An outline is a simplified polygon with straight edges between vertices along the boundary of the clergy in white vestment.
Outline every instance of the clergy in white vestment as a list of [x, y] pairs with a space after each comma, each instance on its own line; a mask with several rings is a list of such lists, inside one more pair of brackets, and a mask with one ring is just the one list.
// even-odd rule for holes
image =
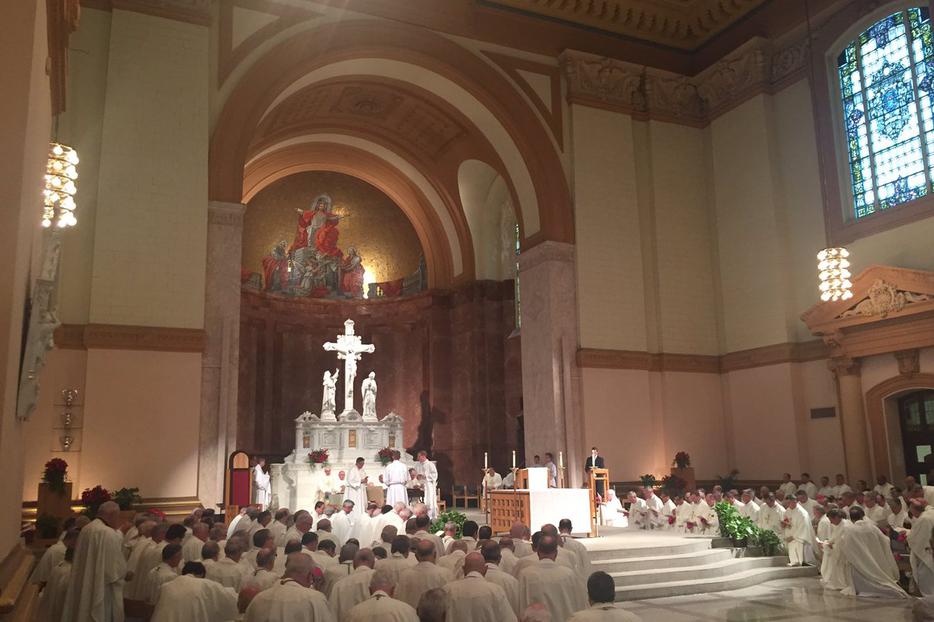
[[395, 583], [390, 572], [378, 569], [370, 577], [370, 597], [352, 608], [346, 618], [346, 622], [418, 622], [418, 617], [414, 608], [406, 603], [392, 597], [394, 593]]
[[358, 604], [368, 599], [370, 595], [369, 585], [375, 563], [375, 557], [370, 549], [362, 549], [357, 551], [353, 561], [353, 572], [333, 585], [328, 600], [328, 604], [337, 622], [343, 622], [348, 616], [351, 609]]
[[873, 491], [877, 494], [882, 496], [886, 501], [891, 496], [894, 486], [888, 482], [886, 475], [879, 475], [877, 479], [877, 484], [873, 487]]
[[877, 525], [885, 525], [889, 512], [887, 505], [878, 503], [874, 493], [865, 495], [863, 506], [866, 518]]
[[271, 479], [269, 473], [265, 470], [266, 462], [265, 458], [261, 457], [257, 459], [253, 474], [255, 503], [259, 505], [262, 510], [268, 509], [271, 498]]
[[362, 457], [358, 457], [355, 462], [354, 466], [350, 468], [347, 474], [347, 483], [345, 491], [345, 498], [354, 502], [354, 506], [358, 512], [362, 512], [368, 505], [367, 489], [368, 483], [368, 476], [364, 468], [366, 460]]
[[72, 528], [63, 533], [63, 537], [48, 548], [43, 554], [36, 566], [30, 578], [31, 582], [38, 585], [43, 586], [48, 582], [54, 569], [64, 560], [66, 552], [69, 548], [74, 548], [80, 532], [76, 529]]
[[226, 622], [236, 620], [239, 614], [237, 606], [237, 594], [233, 589], [224, 587], [212, 581], [205, 579], [205, 567], [199, 562], [189, 562], [183, 567], [182, 575], [162, 585], [160, 596], [152, 615], [151, 622]]
[[849, 493], [853, 492], [851, 487], [846, 484], [844, 476], [841, 474], [837, 474], [835, 477], [836, 484], [832, 487], [833, 495], [838, 501], [845, 493]]
[[682, 534], [688, 530], [687, 524], [693, 521], [693, 506], [688, 499], [676, 496], [674, 501], [675, 505], [675, 518], [674, 529]]
[[431, 522], [429, 516], [423, 514], [415, 517], [416, 531], [412, 537], [421, 540], [428, 540], [434, 544], [436, 552], [440, 555], [444, 551], [442, 538], [433, 533], [429, 533]]
[[634, 614], [616, 606], [615, 602], [615, 586], [613, 578], [605, 572], [599, 570], [588, 577], [587, 584], [588, 599], [590, 606], [573, 614], [567, 622], [638, 622], [642, 619]]
[[510, 489], [514, 487], [517, 469], [511, 469], [502, 480], [501, 488], [506, 489]]
[[704, 502], [700, 507], [702, 511], [697, 511], [695, 515], [699, 520], [705, 535], [720, 536], [719, 521], [719, 516], [715, 510], [716, 502], [716, 497], [712, 494], [707, 494]]
[[119, 525], [119, 507], [116, 503], [107, 501], [99, 507], [96, 519], [83, 528], [76, 544], [74, 558], [61, 622], [84, 622], [90, 620], [97, 622], [120, 622], [124, 621], [123, 600], [123, 584], [126, 573], [126, 559], [123, 554], [123, 537], [116, 529]]
[[890, 541], [878, 528], [874, 523], [865, 519], [863, 511], [858, 507], [850, 510], [850, 518], [853, 524], [844, 530], [838, 549], [846, 561], [846, 575], [847, 585], [842, 591], [843, 595], [889, 598], [909, 598], [906, 592], [898, 585], [899, 571], [891, 549]]
[[815, 518], [815, 509], [818, 504], [814, 499], [808, 497], [804, 490], [799, 490], [795, 495], [798, 507], [803, 508], [813, 522]]
[[383, 474], [383, 484], [387, 487], [386, 496], [386, 504], [394, 506], [397, 502], [408, 506], [408, 496], [406, 488], [406, 484], [409, 478], [408, 469], [400, 460], [401, 455], [400, 452], [394, 450], [392, 454], [393, 459], [385, 468]]
[[226, 541], [224, 549], [225, 557], [207, 567], [207, 579], [212, 580], [226, 587], [239, 591], [243, 581], [250, 573], [249, 567], [244, 564], [240, 563], [243, 552], [243, 547], [237, 538]]
[[575, 612], [583, 609], [588, 605], [582, 582], [571, 569], [555, 564], [558, 547], [557, 539], [549, 535], [540, 537], [537, 548], [539, 562], [520, 571], [519, 578], [519, 608], [522, 612], [532, 603], [541, 602], [550, 612], [553, 620], [566, 620]]
[[776, 501], [774, 493], [769, 493], [764, 500], [764, 504], [760, 505], [756, 523], [758, 528], [764, 530], [769, 530], [780, 536], [782, 533], [782, 523], [786, 511], [784, 507]]
[[900, 498], [891, 498], [888, 500], [889, 512], [886, 518], [886, 523], [890, 529], [900, 532], [906, 532], [905, 524], [908, 520], [909, 516], [905, 505]]
[[387, 570], [393, 578], [394, 583], [398, 581], [399, 577], [403, 571], [414, 566], [418, 563], [414, 556], [410, 552], [411, 545], [407, 536], [403, 535], [398, 535], [393, 539], [389, 557], [376, 561], [375, 570]]
[[621, 503], [614, 490], [611, 487], [607, 492], [606, 498], [603, 504], [601, 504], [601, 513], [604, 525], [609, 526], [625, 527], [629, 525], [626, 513]]
[[674, 529], [675, 519], [675, 506], [674, 502], [670, 497], [667, 492], [663, 491], [659, 493], [659, 497], [662, 502], [657, 528], [668, 530]]
[[326, 466], [317, 478], [317, 489], [318, 487], [317, 497], [318, 501], [323, 501], [327, 503], [335, 504], [342, 500], [337, 497], [342, 497], [342, 491], [344, 486], [338, 475], [331, 468]]
[[353, 567], [355, 556], [359, 549], [358, 545], [351, 542], [342, 546], [338, 556], [338, 563], [330, 566], [324, 570], [324, 581], [321, 590], [327, 598], [330, 596], [333, 586], [341, 580], [348, 577], [353, 573], [354, 567]]
[[911, 529], [908, 533], [907, 540], [910, 550], [910, 562], [914, 578], [920, 592], [925, 597], [934, 596], [934, 556], [932, 556], [932, 538], [934, 538], [934, 507], [929, 507], [914, 522]]
[[841, 552], [839, 544], [845, 529], [851, 525], [849, 521], [840, 510], [832, 509], [826, 514], [830, 526], [829, 531], [825, 532], [819, 541], [822, 551], [821, 565], [820, 569], [821, 575], [821, 582], [825, 588], [840, 591], [847, 587], [846, 570], [846, 561]]
[[583, 577], [590, 576], [592, 570], [589, 551], [581, 542], [577, 540], [571, 535], [573, 531], [573, 522], [569, 519], [560, 519], [558, 529], [565, 549], [575, 554], [578, 559], [578, 567]]
[[251, 588], [260, 592], [273, 586], [280, 579], [280, 574], [275, 571], [278, 554], [277, 550], [273, 549], [260, 549], [256, 556], [256, 568], [252, 574], [246, 576], [241, 584], [241, 589]]
[[828, 498], [829, 497], [834, 496], [834, 492], [833, 488], [830, 484], [829, 477], [823, 475], [820, 479], [820, 486], [817, 492], [818, 497]]
[[355, 504], [353, 500], [347, 499], [343, 503], [340, 511], [334, 514], [330, 519], [332, 532], [336, 539], [338, 546], [343, 546], [351, 535], [355, 528], [359, 514], [355, 509]]
[[[336, 556], [336, 544], [331, 540], [327, 540], [319, 539], [316, 550], [312, 551], [310, 556], [323, 571], [332, 566], [338, 564], [338, 560]], [[309, 534], [305, 534], [307, 539]]]
[[426, 452], [423, 450], [418, 452], [417, 457], [417, 461], [415, 467], [418, 480], [423, 486], [424, 492], [424, 502], [428, 508], [428, 514], [431, 519], [437, 518], [438, 511], [437, 494], [437, 490], [438, 472], [435, 463], [429, 460]]
[[147, 587], [148, 591], [146, 601], [150, 605], [155, 605], [159, 598], [162, 586], [177, 577], [179, 572], [179, 565], [182, 560], [182, 549], [181, 545], [175, 544], [167, 544], [162, 553], [162, 562], [150, 571], [149, 577], [147, 581]]
[[452, 571], [437, 565], [437, 550], [433, 542], [426, 540], [422, 540], [416, 545], [415, 554], [416, 564], [403, 570], [399, 575], [396, 585], [394, 596], [413, 607], [417, 607], [419, 600], [424, 593], [433, 588], [442, 587], [454, 579], [454, 575]]
[[284, 578], [272, 587], [255, 596], [246, 611], [244, 618], [245, 622], [334, 622], [335, 618], [328, 607], [325, 596], [313, 588], [315, 565], [311, 558], [301, 553], [293, 553], [288, 558]]
[[793, 497], [799, 487], [791, 479], [790, 473], [784, 473], [783, 476], [782, 481], [777, 490], [783, 494], [785, 498]]
[[760, 508], [759, 504], [754, 499], [753, 491], [750, 488], [743, 491], [741, 498], [743, 505], [740, 511], [741, 515], [756, 523], [758, 519], [758, 515]]
[[131, 552], [127, 564], [128, 577], [124, 589], [124, 598], [131, 600], [145, 601], [146, 595], [145, 589], [149, 571], [161, 562], [161, 551], [166, 545], [164, 538], [168, 525], [164, 524], [153, 524], [149, 531], [150, 537], [137, 539]]
[[[457, 540], [451, 544], [451, 549], [449, 553], [439, 558], [437, 562], [439, 566], [450, 571], [454, 579], [463, 577], [463, 565], [464, 559], [468, 551], [468, 544], [462, 540]], [[520, 570], [517, 568], [516, 573]]]
[[558, 467], [555, 463], [553, 454], [547, 451], [545, 455], [546, 460], [544, 466], [547, 470], [548, 474], [548, 486], [554, 488], [558, 487]]
[[655, 493], [654, 489], [647, 487], [643, 491], [643, 499], [645, 502], [645, 528], [650, 529], [661, 528], [664, 520], [662, 513], [664, 503]]
[[450, 583], [444, 587], [448, 594], [447, 622], [513, 622], [517, 620], [514, 609], [510, 604], [502, 587], [485, 579], [487, 569], [485, 559], [480, 553], [472, 552], [466, 556], [464, 566], [464, 578]]
[[635, 491], [630, 491], [627, 495], [628, 510], [625, 511], [628, 519], [628, 527], [631, 529], [648, 529], [650, 511], [644, 499], [639, 497]]
[[505, 594], [508, 602], [513, 611], [517, 616], [521, 613], [519, 609], [518, 580], [510, 573], [501, 567], [503, 548], [495, 541], [486, 541], [480, 549], [487, 568], [485, 576], [486, 580], [499, 586]]
[[192, 535], [182, 544], [182, 550], [183, 562], [196, 561], [201, 561], [202, 557], [201, 553], [203, 545], [209, 538], [209, 527], [206, 523], [200, 522], [196, 522], [192, 528]]
[[309, 532], [313, 528], [314, 520], [312, 514], [305, 510], [298, 510], [294, 516], [294, 523], [287, 531], [284, 539], [286, 544], [291, 541], [296, 540], [300, 542], [304, 534]]
[[490, 491], [502, 488], [503, 486], [503, 478], [490, 466], [485, 473], [481, 483], [482, 492], [484, 496]]
[[273, 520], [268, 527], [269, 530], [274, 539], [277, 548], [281, 548], [285, 546], [286, 542], [286, 535], [288, 531], [288, 520], [291, 512], [286, 508], [279, 508], [276, 512]]
[[818, 491], [818, 486], [813, 482], [809, 473], [801, 473], [801, 482], [798, 486], [798, 490], [804, 490], [809, 499], [816, 499]]
[[66, 549], [64, 557], [51, 571], [43, 582], [44, 586], [40, 595], [37, 614], [35, 619], [39, 622], [56, 622], [62, 619], [65, 598], [71, 573], [74, 554], [74, 547]]
[[790, 566], [801, 566], [805, 564], [807, 549], [814, 543], [814, 533], [811, 519], [806, 510], [797, 503], [797, 499], [793, 497], [788, 500], [788, 506], [782, 521], [782, 532], [781, 536], [784, 540], [786, 549], [788, 553]]

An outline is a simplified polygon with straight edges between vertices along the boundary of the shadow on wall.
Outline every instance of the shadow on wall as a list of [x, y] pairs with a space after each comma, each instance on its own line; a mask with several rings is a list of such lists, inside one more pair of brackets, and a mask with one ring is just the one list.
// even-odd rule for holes
[[428, 391], [422, 391], [420, 395], [420, 404], [421, 418], [417, 430], [417, 436], [411, 447], [406, 450], [415, 457], [417, 452], [423, 450], [427, 451], [430, 459], [436, 462], [438, 473], [438, 489], [442, 491], [449, 487], [453, 479], [453, 464], [449, 456], [433, 452], [433, 435], [435, 423], [442, 424], [446, 423], [446, 416], [431, 406]]

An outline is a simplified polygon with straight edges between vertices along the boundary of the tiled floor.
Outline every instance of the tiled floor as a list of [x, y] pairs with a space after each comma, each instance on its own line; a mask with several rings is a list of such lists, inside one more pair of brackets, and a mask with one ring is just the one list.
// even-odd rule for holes
[[912, 620], [911, 607], [915, 600], [896, 601], [847, 597], [831, 591], [824, 591], [817, 578], [772, 580], [753, 587], [728, 592], [637, 601], [620, 604], [626, 609], [640, 616], [644, 622], [674, 622], [707, 621], [747, 622], [791, 620], [795, 622], [841, 621], [908, 622]]

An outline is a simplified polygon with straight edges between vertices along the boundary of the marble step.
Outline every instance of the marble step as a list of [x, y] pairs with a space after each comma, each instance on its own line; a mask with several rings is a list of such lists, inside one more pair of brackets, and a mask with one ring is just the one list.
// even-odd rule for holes
[[617, 586], [627, 586], [642, 585], [660, 582], [699, 580], [729, 575], [748, 570], [760, 568], [785, 567], [788, 561], [787, 557], [762, 557], [758, 558], [722, 559], [696, 566], [679, 567], [675, 566], [660, 567], [649, 570], [621, 571], [610, 572]]
[[616, 572], [655, 570], [670, 568], [681, 568], [705, 565], [733, 559], [732, 551], [728, 549], [706, 549], [671, 555], [653, 555], [642, 557], [615, 557], [611, 559], [593, 560], [592, 564], [593, 570], [601, 570], [612, 574]]
[[644, 544], [630, 545], [622, 549], [618, 545], [613, 545], [603, 548], [598, 544], [587, 546], [592, 562], [614, 559], [633, 558], [662, 557], [686, 554], [711, 550], [710, 539], [705, 538], [691, 539], [680, 538], [682, 539], [661, 539], [657, 542], [650, 541]]
[[787, 558], [772, 558], [781, 560], [781, 565], [748, 568], [742, 569], [734, 568], [734, 572], [718, 576], [707, 576], [700, 578], [691, 578], [669, 579], [662, 581], [632, 585], [621, 585], [617, 580], [616, 601], [622, 601], [657, 598], [733, 590], [751, 586], [766, 581], [778, 579], [815, 576], [819, 573], [817, 567], [786, 567]]

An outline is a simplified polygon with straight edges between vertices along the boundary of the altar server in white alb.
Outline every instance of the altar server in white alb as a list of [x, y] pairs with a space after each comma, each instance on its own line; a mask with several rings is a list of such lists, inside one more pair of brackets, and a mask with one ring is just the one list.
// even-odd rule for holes
[[383, 478], [383, 483], [387, 487], [386, 500], [386, 504], [393, 506], [397, 503], [403, 503], [406, 507], [408, 504], [408, 497], [406, 488], [406, 484], [409, 479], [408, 468], [400, 461], [401, 453], [395, 449], [392, 454], [393, 461], [384, 469]]
[[268, 509], [271, 499], [271, 481], [270, 476], [265, 469], [266, 462], [265, 458], [259, 457], [256, 461], [253, 478], [254, 482], [254, 491], [255, 501], [263, 510]]
[[796, 498], [792, 497], [788, 499], [788, 506], [782, 521], [783, 534], [786, 548], [788, 552], [790, 566], [800, 566], [804, 564], [809, 553], [807, 548], [812, 546], [814, 542], [814, 534], [812, 522], [806, 510], [798, 504]]
[[123, 600], [123, 585], [126, 572], [126, 560], [123, 554], [123, 536], [115, 529], [119, 524], [119, 506], [114, 502], [107, 501], [100, 506], [96, 519], [83, 528], [77, 541], [69, 584], [63, 610], [62, 622], [83, 622], [89, 620], [104, 622], [120, 622], [124, 621]]
[[433, 520], [437, 518], [437, 488], [438, 474], [437, 469], [434, 463], [428, 459], [426, 452], [423, 450], [418, 452], [417, 457], [416, 471], [418, 480], [424, 487], [424, 502], [428, 509], [429, 517]]
[[347, 485], [344, 496], [346, 500], [350, 500], [354, 502], [354, 506], [358, 512], [362, 512], [368, 505], [367, 489], [368, 481], [368, 477], [364, 469], [365, 461], [364, 457], [358, 457], [355, 462], [355, 466], [349, 469], [347, 476]]

